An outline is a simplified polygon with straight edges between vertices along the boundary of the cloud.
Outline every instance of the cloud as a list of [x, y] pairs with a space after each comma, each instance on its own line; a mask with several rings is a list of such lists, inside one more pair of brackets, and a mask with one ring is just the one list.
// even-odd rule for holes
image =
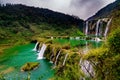
[[48, 8], [55, 11], [62, 12], [67, 14], [74, 15], [78, 16], [83, 19], [86, 19], [94, 14], [100, 9], [110, 3], [116, 0], [0, 0], [0, 3], [5, 3], [3, 4], [7, 3], [20, 4], [25, 4], [29, 6], [33, 6], [37, 7]]

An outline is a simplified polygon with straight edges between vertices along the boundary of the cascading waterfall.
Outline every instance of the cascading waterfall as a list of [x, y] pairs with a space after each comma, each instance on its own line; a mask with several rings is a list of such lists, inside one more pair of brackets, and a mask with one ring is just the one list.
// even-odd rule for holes
[[[93, 68], [89, 61], [80, 59], [80, 63], [79, 63], [81, 67], [81, 69], [84, 73], [87, 77], [88, 76], [93, 77], [94, 75], [94, 73]], [[84, 50], [83, 49], [83, 54], [86, 54], [88, 51], [88, 45], [87, 47], [88, 44], [86, 40], [86, 46]]]
[[[107, 18], [102, 18], [104, 19], [99, 19], [96, 21], [97, 20], [86, 21], [85, 25], [86, 23], [85, 28], [85, 30], [84, 31], [86, 36], [91, 35], [93, 35], [93, 33], [96, 38], [94, 39], [97, 41], [101, 41], [101, 39], [97, 37], [101, 37], [99, 36], [103, 37], [102, 36], [106, 37], [110, 26], [110, 24], [112, 20], [112, 17], [111, 19]], [[107, 23], [105, 26], [106, 21]], [[93, 36], [89, 36], [91, 37]]]
[[66, 54], [63, 62], [63, 65], [64, 67], [68, 54]]
[[35, 45], [35, 46], [33, 50], [33, 51], [37, 51], [37, 47], [39, 43], [38, 41]]
[[108, 22], [105, 30], [104, 37], [106, 37], [109, 29], [110, 24], [112, 20], [112, 17]]
[[100, 19], [97, 21], [96, 28], [96, 32], [95, 36], [97, 37], [99, 32], [98, 33], [99, 29], [98, 31], [99, 27], [99, 25], [101, 20]]
[[57, 58], [56, 56], [55, 66], [56, 66], [58, 58], [61, 52], [61, 49], [58, 53]]
[[38, 58], [36, 59], [40, 60], [38, 59], [43, 59], [43, 56], [47, 46], [44, 44], [43, 44], [41, 49], [39, 53], [38, 54]]
[[87, 37], [88, 33], [88, 26], [89, 24], [87, 20], [86, 22], [86, 27], [85, 34]]

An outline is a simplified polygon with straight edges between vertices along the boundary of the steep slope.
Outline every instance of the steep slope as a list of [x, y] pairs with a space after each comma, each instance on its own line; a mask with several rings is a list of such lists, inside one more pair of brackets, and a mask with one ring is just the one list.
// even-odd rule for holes
[[[78, 35], [82, 34], [81, 32], [83, 27], [83, 20], [82, 20], [75, 16], [71, 16], [66, 14], [56, 12], [46, 9], [40, 8], [30, 7], [20, 4], [13, 5], [9, 4], [4, 5], [0, 5], [0, 38], [1, 42], [8, 39], [8, 40], [13, 41], [11, 40], [16, 40], [15, 36], [16, 38], [17, 36], [17, 41], [22, 40], [20, 39], [25, 39], [30, 40], [32, 36], [37, 36], [42, 37], [60, 35], [64, 36], [66, 35], [70, 36], [69, 35], [75, 36], [73, 35]], [[80, 29], [81, 31], [79, 31]]]
[[112, 14], [114, 10], [119, 10], [120, 8], [120, 0], [116, 0], [116, 1], [108, 5], [100, 10], [94, 15], [91, 17], [87, 19], [89, 20], [96, 19], [106, 17], [111, 17], [111, 12]]

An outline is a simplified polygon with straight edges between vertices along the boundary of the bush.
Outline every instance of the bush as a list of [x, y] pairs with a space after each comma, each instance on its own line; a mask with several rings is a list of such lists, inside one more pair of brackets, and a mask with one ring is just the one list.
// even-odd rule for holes
[[89, 53], [84, 56], [84, 59], [89, 61], [93, 66], [95, 73], [94, 79], [97, 80], [120, 80], [120, 75], [119, 77], [120, 73], [119, 74], [120, 70], [120, 65], [119, 67], [120, 61], [120, 29], [118, 29], [116, 30], [109, 35], [107, 42], [107, 44], [106, 44], [100, 48], [95, 50], [90, 51]]

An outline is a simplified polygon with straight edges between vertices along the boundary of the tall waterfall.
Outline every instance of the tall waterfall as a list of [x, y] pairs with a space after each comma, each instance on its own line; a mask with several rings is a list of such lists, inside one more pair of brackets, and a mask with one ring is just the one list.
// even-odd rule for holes
[[87, 20], [86, 22], [86, 28], [85, 33], [86, 37], [88, 34], [88, 24], [89, 24]]
[[64, 67], [68, 54], [66, 54], [63, 62], [63, 65]]
[[98, 31], [99, 27], [99, 25], [101, 20], [100, 19], [97, 21], [96, 30], [96, 34], [95, 34], [97, 38], [99, 31], [98, 33], [99, 29]]
[[57, 64], [57, 60], [61, 52], [61, 49], [58, 53], [58, 54], [56, 58], [55, 65]]
[[38, 58], [36, 59], [40, 60], [38, 59], [43, 59], [43, 56], [47, 46], [44, 44], [43, 44], [41, 49], [39, 53], [38, 54]]
[[37, 51], [37, 47], [39, 43], [38, 41], [35, 45], [35, 46], [33, 50], [33, 51]]
[[107, 24], [104, 35], [104, 37], [106, 37], [109, 29], [110, 24], [112, 20], [113, 19], [110, 19]]

